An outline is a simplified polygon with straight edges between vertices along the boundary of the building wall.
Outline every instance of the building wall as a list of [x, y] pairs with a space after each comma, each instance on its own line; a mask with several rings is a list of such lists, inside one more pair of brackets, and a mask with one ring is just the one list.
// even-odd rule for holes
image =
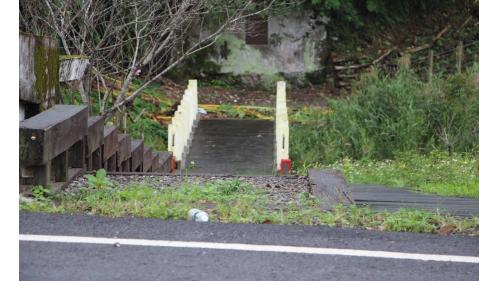
[[327, 35], [324, 25], [327, 21], [312, 18], [310, 13], [294, 13], [284, 16], [271, 17], [268, 21], [268, 45], [253, 45], [245, 43], [245, 35], [243, 27], [240, 32], [225, 33], [217, 42], [217, 51], [213, 61], [221, 66], [221, 72], [236, 75], [240, 75], [250, 83], [257, 83], [272, 84], [283, 76], [304, 78], [306, 73], [317, 71], [323, 68], [321, 64], [324, 45]]

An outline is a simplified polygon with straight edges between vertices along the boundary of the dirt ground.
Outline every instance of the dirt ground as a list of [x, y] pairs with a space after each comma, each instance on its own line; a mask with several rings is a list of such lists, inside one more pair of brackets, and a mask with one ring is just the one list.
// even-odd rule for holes
[[[237, 105], [260, 106], [273, 106], [275, 103], [275, 91], [269, 91], [257, 90], [237, 88], [216, 87], [211, 86], [207, 87], [198, 87], [198, 98], [200, 104], [224, 104]], [[328, 99], [337, 97], [330, 85], [325, 84], [323, 85], [314, 85], [307, 88], [287, 90], [287, 101], [289, 107], [314, 106], [326, 106]], [[163, 88], [165, 91], [166, 98], [174, 100], [180, 100], [184, 90], [183, 86], [175, 83], [167, 79], [163, 79]]]

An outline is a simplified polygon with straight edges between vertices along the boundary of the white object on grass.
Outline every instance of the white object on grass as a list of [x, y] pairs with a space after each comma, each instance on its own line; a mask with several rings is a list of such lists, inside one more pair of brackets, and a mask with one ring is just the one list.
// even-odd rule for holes
[[208, 222], [209, 220], [208, 214], [205, 212], [198, 209], [190, 209], [188, 213], [188, 219], [193, 221], [202, 222]]

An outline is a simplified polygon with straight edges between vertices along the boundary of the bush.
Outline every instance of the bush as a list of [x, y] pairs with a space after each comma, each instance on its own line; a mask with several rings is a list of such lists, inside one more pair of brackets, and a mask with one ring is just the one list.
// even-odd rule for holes
[[301, 165], [313, 163], [331, 164], [342, 158], [363, 159], [391, 159], [399, 152], [426, 153], [435, 150], [443, 150], [450, 154], [457, 152], [478, 153], [479, 117], [479, 90], [475, 81], [476, 73], [470, 72], [445, 78], [436, 77], [430, 84], [420, 81], [414, 73], [409, 71], [402, 71], [393, 76], [384, 76], [375, 70], [363, 77], [353, 90], [353, 94], [345, 99], [330, 101], [331, 111], [319, 116], [313, 115], [291, 119], [301, 120], [291, 125], [291, 155], [295, 162]]

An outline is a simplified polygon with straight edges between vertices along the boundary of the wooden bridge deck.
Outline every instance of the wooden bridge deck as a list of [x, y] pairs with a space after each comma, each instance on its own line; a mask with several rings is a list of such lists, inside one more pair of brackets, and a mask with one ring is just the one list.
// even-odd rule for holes
[[439, 212], [443, 214], [450, 214], [456, 216], [479, 216], [479, 203], [477, 199], [468, 198], [450, 197], [441, 196], [416, 192], [400, 188], [391, 188], [378, 185], [358, 184], [354, 184], [349, 187], [356, 205], [369, 205], [373, 210], [382, 211], [396, 211], [402, 208], [416, 209], [434, 212]]
[[188, 173], [207, 174], [240, 175], [273, 175], [274, 135], [274, 124], [272, 121], [254, 120], [241, 120], [201, 120], [198, 125], [195, 131], [192, 143], [187, 156]]

